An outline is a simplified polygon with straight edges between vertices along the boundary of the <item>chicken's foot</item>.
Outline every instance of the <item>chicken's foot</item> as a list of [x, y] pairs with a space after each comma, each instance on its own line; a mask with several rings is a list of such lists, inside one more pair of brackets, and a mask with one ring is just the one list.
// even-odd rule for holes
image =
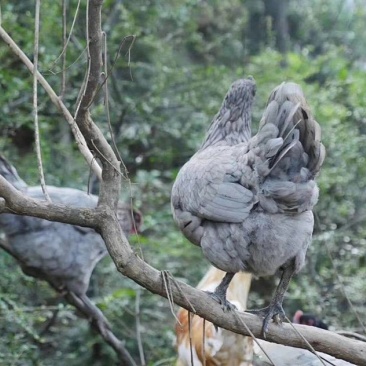
[[293, 259], [289, 265], [284, 268], [280, 281], [277, 287], [274, 295], [268, 307], [256, 310], [246, 310], [246, 312], [257, 315], [263, 318], [262, 334], [265, 339], [269, 327], [269, 323], [271, 319], [277, 324], [281, 323], [285, 318], [285, 313], [282, 306], [284, 295], [286, 292], [290, 281], [294, 273], [295, 264]]
[[235, 274], [236, 273], [226, 273], [223, 279], [220, 284], [216, 287], [215, 291], [213, 292], [206, 291], [214, 300], [220, 304], [224, 312], [230, 311], [233, 310], [237, 310], [236, 306], [231, 303], [226, 299], [226, 295], [228, 287], [231, 281]]

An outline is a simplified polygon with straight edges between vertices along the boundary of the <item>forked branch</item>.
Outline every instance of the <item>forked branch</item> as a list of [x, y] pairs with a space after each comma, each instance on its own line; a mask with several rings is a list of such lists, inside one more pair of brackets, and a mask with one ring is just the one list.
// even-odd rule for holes
[[[116, 266], [119, 271], [150, 291], [164, 297], [168, 297], [164, 283], [162, 273], [149, 265], [137, 256], [133, 251], [119, 225], [115, 213], [115, 206], [118, 202], [121, 179], [118, 169], [119, 163], [112, 149], [100, 131], [91, 119], [89, 109], [99, 85], [101, 62], [101, 0], [90, 0], [88, 14], [88, 32], [90, 64], [86, 82], [86, 89], [81, 99], [76, 118], [77, 125], [82, 132], [89, 147], [96, 146], [103, 165], [103, 175], [99, 205], [95, 210], [84, 210], [67, 208], [49, 203], [36, 203], [18, 192], [14, 200], [13, 195], [6, 183], [0, 179], [0, 196], [6, 200], [0, 204], [0, 212], [10, 212], [35, 216], [48, 219], [93, 227], [99, 231], [103, 237], [109, 252]], [[245, 335], [250, 335], [243, 323], [249, 328], [257, 338], [261, 338], [262, 321], [254, 315], [243, 313], [224, 313], [219, 305], [212, 300], [208, 295], [183, 283], [173, 281], [169, 296], [178, 305], [190, 310], [192, 304], [196, 314], [221, 327]], [[350, 339], [334, 333], [313, 327], [297, 325], [295, 327], [317, 351], [325, 352], [338, 358], [343, 359], [358, 365], [365, 365], [366, 355], [366, 343]], [[271, 324], [267, 336], [268, 341], [295, 347], [307, 348], [304, 342], [291, 326], [287, 324], [280, 325]], [[0, 34], [4, 39], [4, 30], [0, 27]]]

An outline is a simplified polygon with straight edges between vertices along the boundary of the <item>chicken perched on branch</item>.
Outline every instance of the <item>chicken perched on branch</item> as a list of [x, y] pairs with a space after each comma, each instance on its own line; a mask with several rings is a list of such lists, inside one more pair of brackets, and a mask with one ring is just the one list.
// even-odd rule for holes
[[[253, 338], [231, 332], [225, 329], [217, 328], [210, 322], [205, 322], [200, 316], [192, 316], [189, 322], [189, 314], [186, 310], [181, 308], [177, 315], [179, 321], [176, 325], [176, 329], [178, 358], [176, 366], [191, 366], [191, 356], [192, 354], [195, 366], [216, 366], [220, 365], [233, 366], [252, 366], [253, 350]], [[240, 310], [244, 311], [246, 308], [247, 300], [251, 282], [251, 275], [248, 273], [239, 273], [233, 279], [230, 284], [227, 291], [227, 299]], [[212, 266], [196, 287], [206, 291], [213, 291], [221, 281], [224, 273], [220, 270]]]
[[321, 168], [326, 151], [321, 143], [321, 129], [310, 112], [300, 87], [293, 83], [283, 83], [272, 91], [257, 134], [251, 138], [251, 109], [255, 93], [255, 81], [251, 78], [236, 81], [230, 88], [218, 113], [212, 122], [201, 148], [180, 170], [172, 190], [172, 207], [174, 219], [185, 236], [193, 243], [200, 246], [205, 256], [214, 265], [227, 273], [212, 295], [226, 310], [232, 307], [226, 299], [226, 292], [229, 284], [236, 272], [245, 271], [258, 276], [274, 275], [279, 269], [282, 273], [280, 282], [268, 307], [253, 312], [263, 317], [263, 334], [267, 331], [270, 319], [282, 319], [286, 316], [281, 305], [292, 275], [303, 267], [307, 249], [311, 241], [314, 221], [312, 210], [318, 199], [318, 189], [314, 179]]
[[[6, 234], [6, 241], [0, 241], [0, 246], [17, 260], [25, 274], [45, 280], [58, 291], [65, 295], [66, 299], [91, 321], [104, 338], [123, 356], [129, 357], [125, 352], [123, 344], [111, 333], [108, 322], [102, 313], [90, 300], [86, 295], [91, 275], [96, 265], [108, 252], [101, 236], [93, 229], [45, 220], [33, 217], [8, 214], [0, 214], [0, 230]], [[47, 190], [52, 201], [73, 207], [93, 208], [97, 206], [98, 196], [90, 195], [76, 189], [48, 186]], [[46, 200], [40, 186], [30, 187], [19, 177], [15, 168], [7, 162], [5, 158], [0, 155], [0, 174], [16, 188], [34, 199]], [[142, 214], [125, 204], [119, 204], [117, 215], [120, 225], [126, 235], [138, 232], [142, 221]]]
[[[18, 260], [24, 272], [29, 275], [49, 281], [56, 289], [71, 291], [79, 295], [85, 294], [88, 287], [91, 274], [95, 266], [107, 253], [104, 242], [100, 235], [93, 229], [39, 219], [34, 217], [5, 214], [0, 214], [0, 228], [6, 235], [9, 250]], [[92, 208], [97, 206], [98, 196], [90, 195], [76, 189], [48, 186], [47, 190], [53, 202], [76, 207]], [[34, 199], [45, 200], [41, 186], [30, 187], [19, 177], [15, 169], [0, 155], [0, 174], [15, 187]], [[141, 222], [141, 216], [139, 212], [133, 211], [129, 205], [120, 204], [118, 211], [119, 222], [123, 230], [127, 235], [139, 229]]]

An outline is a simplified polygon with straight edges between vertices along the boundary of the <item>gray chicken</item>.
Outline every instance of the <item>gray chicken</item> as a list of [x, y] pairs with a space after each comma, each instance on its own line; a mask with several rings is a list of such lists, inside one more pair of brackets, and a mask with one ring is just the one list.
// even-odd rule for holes
[[[48, 280], [56, 289], [72, 291], [78, 295], [84, 295], [88, 287], [91, 274], [95, 266], [108, 253], [102, 237], [93, 229], [45, 220], [33, 217], [8, 214], [0, 214], [0, 229], [6, 234], [9, 250], [19, 261], [23, 271], [27, 274], [35, 277]], [[93, 208], [97, 206], [98, 196], [89, 195], [77, 189], [48, 186], [47, 189], [51, 199], [55, 203], [59, 203], [73, 207]], [[30, 187], [19, 177], [15, 169], [0, 155], [0, 174], [15, 187], [34, 199], [46, 200], [40, 186]], [[127, 235], [139, 229], [141, 222], [141, 214], [125, 204], [120, 204], [117, 213], [121, 227]]]
[[283, 320], [285, 314], [282, 306], [283, 298], [292, 276], [303, 267], [307, 249], [311, 242], [314, 221], [312, 210], [318, 199], [318, 189], [314, 179], [321, 167], [325, 156], [325, 150], [322, 144], [320, 127], [311, 114], [300, 87], [294, 83], [283, 83], [272, 91], [257, 134], [251, 138], [251, 111], [256, 89], [254, 78], [235, 81], [229, 90], [218, 113], [212, 121], [202, 146], [181, 169], [172, 188], [172, 206], [173, 216], [181, 231], [192, 243], [200, 246], [205, 256], [213, 265], [227, 273], [212, 295], [226, 310], [232, 308], [226, 297], [226, 290], [236, 272], [246, 271], [258, 276], [267, 276], [282, 272], [280, 282], [268, 307], [251, 312], [263, 317], [263, 334], [267, 333], [270, 320]]
[[[102, 313], [90, 300], [86, 294], [88, 288], [91, 275], [96, 265], [108, 252], [101, 236], [93, 229], [45, 220], [33, 217], [8, 214], [0, 214], [0, 230], [6, 234], [6, 241], [0, 241], [0, 246], [17, 260], [25, 274], [45, 280], [54, 288], [65, 295], [66, 299], [88, 318], [105, 339], [111, 344], [127, 364], [132, 364], [131, 358], [126, 351], [122, 342], [117, 339], [110, 330], [110, 325]], [[73, 207], [92, 208], [97, 206], [98, 196], [90, 195], [76, 189], [47, 186], [48, 193], [53, 202]], [[5, 158], [0, 155], [0, 174], [16, 188], [34, 199], [45, 200], [41, 187], [30, 187], [19, 177], [15, 168], [7, 162]], [[117, 214], [121, 227], [126, 235], [138, 232], [142, 221], [142, 214], [125, 204], [119, 204]]]

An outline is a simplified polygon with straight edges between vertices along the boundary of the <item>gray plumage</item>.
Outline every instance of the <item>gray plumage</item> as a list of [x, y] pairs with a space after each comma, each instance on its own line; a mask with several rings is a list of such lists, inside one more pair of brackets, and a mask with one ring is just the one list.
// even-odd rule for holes
[[[86, 295], [92, 273], [96, 265], [107, 253], [105, 243], [101, 237], [94, 229], [54, 222], [32, 217], [9, 214], [0, 214], [0, 230], [6, 234], [6, 241], [0, 240], [0, 246], [17, 260], [25, 274], [47, 281], [53, 288], [62, 293], [66, 300], [75, 307], [86, 317], [101, 336], [118, 354], [121, 364], [136, 365], [124, 344], [113, 332], [109, 323], [100, 309]], [[96, 207], [98, 200], [97, 196], [87, 194], [76, 189], [47, 186], [48, 193], [53, 202], [77, 208], [92, 208]], [[16, 169], [0, 155], [0, 174], [16, 188], [34, 199], [45, 200], [41, 187], [29, 187], [18, 175]], [[142, 215], [137, 211], [132, 209], [130, 205], [119, 203], [116, 214], [121, 227], [126, 235], [138, 231], [142, 221]]]
[[[296, 83], [283, 83], [272, 91], [257, 134], [251, 138], [251, 109], [255, 92], [255, 81], [251, 78], [236, 81], [229, 90], [219, 112], [212, 122], [204, 142], [201, 147], [181, 169], [172, 188], [172, 207], [174, 219], [183, 233], [192, 243], [201, 246], [203, 253], [210, 262], [231, 276], [238, 271], [248, 271], [258, 276], [273, 275], [280, 269], [284, 270], [279, 287], [269, 307], [259, 313], [265, 317], [264, 332], [269, 319], [277, 315], [284, 315], [282, 308], [282, 298], [292, 274], [298, 272], [304, 264], [306, 251], [311, 241], [313, 226], [312, 210], [318, 199], [318, 189], [314, 179], [324, 160], [325, 150], [321, 142], [321, 132], [307, 105], [301, 88]], [[227, 289], [223, 286], [215, 293], [221, 302], [226, 302], [225, 293]]]
[[[0, 214], [0, 229], [6, 234], [7, 248], [18, 261], [26, 274], [49, 281], [57, 289], [71, 291], [78, 295], [85, 294], [88, 287], [91, 274], [96, 265], [108, 252], [101, 236], [93, 229], [45, 220], [33, 217], [8, 214]], [[82, 208], [92, 208], [97, 206], [98, 196], [89, 195], [77, 189], [46, 186], [51, 199], [55, 203], [60, 203], [68, 206]], [[0, 156], [0, 174], [4, 177], [15, 187], [28, 196], [40, 200], [46, 200], [40, 186], [30, 187], [18, 176], [16, 169]], [[133, 211], [129, 205], [119, 204], [117, 215], [121, 226], [126, 235], [138, 229], [141, 223], [141, 216], [137, 211]]]

